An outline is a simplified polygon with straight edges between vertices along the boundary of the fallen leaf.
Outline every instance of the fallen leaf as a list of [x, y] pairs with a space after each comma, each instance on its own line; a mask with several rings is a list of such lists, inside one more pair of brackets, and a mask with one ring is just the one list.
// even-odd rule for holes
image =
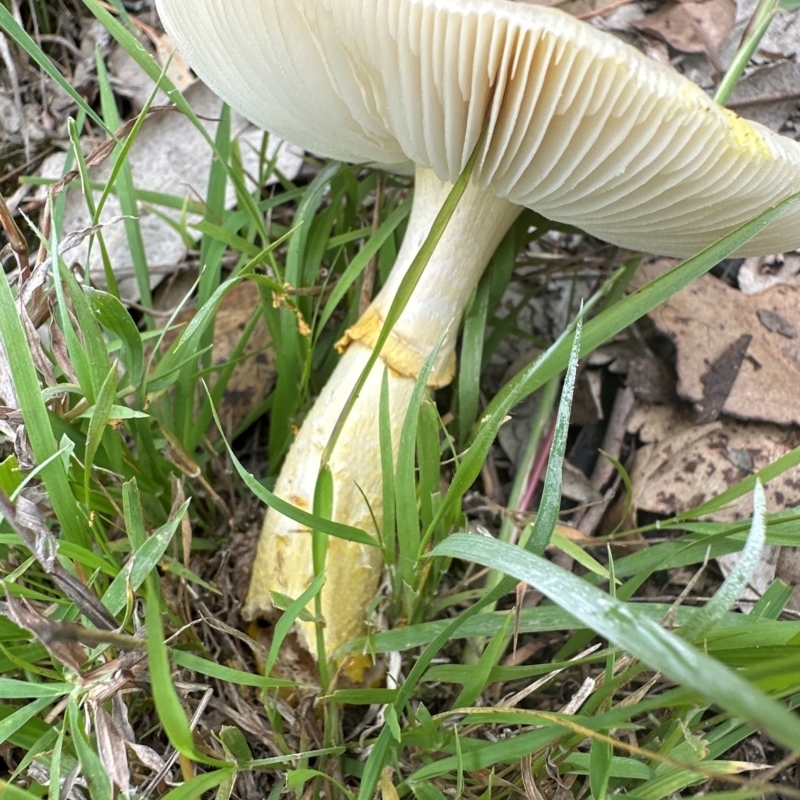
[[[150, 37], [155, 46], [157, 59], [162, 66], [166, 66], [166, 72], [167, 76], [178, 90], [183, 92], [197, 80], [188, 64], [181, 54], [176, 49], [168, 34], [150, 29]], [[118, 52], [128, 53], [121, 47], [117, 47]]]
[[77, 642], [60, 641], [56, 635], [63, 625], [63, 621], [53, 621], [37, 612], [25, 598], [15, 599], [11, 592], [5, 591], [6, 603], [0, 603], [0, 613], [18, 626], [31, 632], [37, 640], [41, 642], [56, 662], [68, 668], [75, 676], [83, 677], [82, 666], [87, 660], [86, 654], [81, 646]]
[[698, 414], [695, 424], [700, 425], [714, 421], [722, 409], [737, 378], [746, 354], [747, 349], [752, 339], [751, 334], [742, 334], [737, 340], [731, 343], [700, 378], [703, 388], [703, 397], [696, 405]]
[[123, 795], [127, 797], [130, 791], [130, 769], [125, 744], [125, 740], [117, 728], [111, 716], [98, 704], [93, 705], [96, 736], [99, 757], [103, 766], [114, 785], [120, 789]]
[[[201, 202], [206, 196], [213, 154], [205, 138], [186, 117], [177, 112], [156, 114], [146, 120], [130, 150], [128, 158], [137, 190]], [[181, 209], [158, 207], [156, 214], [146, 203], [139, 203], [138, 218], [146, 255], [151, 287], [155, 286], [185, 258], [187, 246], [180, 231], [161, 215], [180, 225], [186, 219], [189, 223], [200, 218]], [[113, 225], [104, 230], [104, 241], [123, 300], [137, 301], [140, 296], [125, 226]], [[231, 113], [231, 136], [239, 142], [245, 175], [258, 175], [263, 132], [238, 114]], [[199, 80], [187, 89], [185, 96], [213, 139], [222, 107], [221, 101]], [[67, 190], [62, 228], [66, 231], [80, 231], [93, 224], [80, 187], [74, 184]], [[83, 241], [72, 252], [71, 259], [85, 265], [95, 285], [106, 286], [102, 249], [96, 246], [89, 251], [89, 242]], [[271, 137], [266, 158], [277, 156], [277, 169], [290, 178], [296, 175], [302, 163], [301, 152]], [[43, 178], [59, 179], [63, 172], [66, 154], [57, 153], [44, 161], [40, 173]], [[113, 193], [107, 199], [100, 222], [105, 224], [123, 214], [119, 201]], [[91, 180], [105, 185], [113, 166], [107, 161], [90, 169]], [[226, 207], [232, 207], [237, 200], [235, 188], [228, 182], [226, 186]]]
[[[789, 338], [779, 330], [771, 330], [763, 324], [765, 312], [784, 319], [791, 326], [791, 321], [800, 319], [800, 286], [778, 285], [758, 295], [748, 296], [710, 275], [705, 275], [690, 284], [652, 312], [650, 316], [658, 329], [674, 341], [677, 351], [678, 392], [681, 397], [697, 404], [702, 404], [707, 392], [704, 378], [713, 364], [743, 336], [751, 336], [747, 351], [720, 411], [739, 418], [766, 421], [782, 424], [800, 424], [800, 340]], [[663, 270], [663, 262], [657, 261], [644, 266], [637, 282], [654, 277]]]
[[741, 43], [743, 35], [749, 24], [758, 6], [759, 0], [734, 0], [736, 8], [734, 24], [727, 38], [720, 48], [720, 59], [723, 67], [727, 69], [733, 61]]
[[4, 493], [0, 490], [0, 511], [5, 521], [21, 539], [24, 544], [59, 588], [97, 628], [113, 631], [118, 625], [117, 621], [102, 604], [92, 589], [67, 570], [57, 559], [57, 541], [44, 522], [42, 514], [36, 505], [25, 497], [18, 497], [16, 507]]
[[775, 573], [775, 577], [783, 581], [794, 588], [792, 597], [787, 605], [788, 608], [795, 611], [800, 611], [800, 548], [795, 548], [783, 547], [781, 556], [776, 565]]
[[675, 49], [684, 53], [706, 53], [716, 68], [721, 69], [719, 51], [732, 29], [735, 21], [736, 9], [732, 0], [707, 0], [700, 2], [687, 0], [683, 2], [669, 2], [659, 7], [657, 11], [634, 23], [634, 27], [643, 32], [655, 35], [663, 39]]
[[[235, 367], [227, 384], [219, 411], [220, 418], [227, 430], [232, 434], [262, 401], [272, 387], [275, 378], [274, 355], [268, 330], [263, 314], [259, 314], [259, 318], [244, 348], [243, 358]], [[216, 316], [212, 362], [217, 366], [223, 366], [228, 363], [254, 313], [258, 313], [261, 301], [256, 285], [251, 281], [242, 281], [228, 293], [221, 304]]]
[[[680, 408], [641, 404], [635, 411], [629, 424], [629, 431], [637, 433], [645, 444], [638, 450], [631, 478], [634, 489], [634, 504], [637, 508], [669, 516], [687, 511], [705, 502], [734, 485], [751, 473], [768, 465], [797, 446], [800, 436], [797, 432], [766, 423], [740, 423], [725, 419], [703, 426], [695, 426]], [[800, 500], [800, 468], [793, 468], [767, 485], [768, 506], [773, 510], [796, 505]], [[730, 521], [742, 519], [750, 514], [751, 502], [746, 496], [712, 517], [719, 521]]]
[[616, 7], [616, 3], [609, 2], [605, 13], [597, 13], [589, 19], [590, 24], [600, 29], [608, 32], [612, 31], [623, 32], [630, 34], [634, 33], [632, 29], [634, 24], [642, 20], [646, 15], [639, 2], [627, 2]]
[[598, 14], [602, 14], [605, 9], [614, 4], [614, 0], [546, 0], [543, 4], [557, 7], [564, 12], [576, 17], [583, 18], [590, 18]]
[[629, 361], [627, 377], [627, 384], [634, 393], [637, 399], [647, 402], [660, 403], [670, 402], [675, 397], [675, 378], [665, 364], [656, 356], [634, 358]]
[[792, 11], [786, 11], [782, 8], [778, 8], [774, 17], [759, 44], [758, 53], [763, 56], [775, 60], [779, 58], [796, 59], [800, 54], [800, 15], [796, 9]]
[[783, 127], [796, 110], [800, 93], [800, 64], [788, 61], [778, 63], [759, 66], [750, 74], [739, 82], [726, 105], [740, 115], [778, 131]]
[[[274, 353], [265, 319], [259, 312], [261, 298], [254, 281], [244, 280], [232, 287], [225, 295], [218, 308], [215, 318], [212, 358], [214, 366], [223, 367], [230, 361], [246, 328], [255, 314], [260, 316], [244, 348], [241, 359], [233, 369], [217, 410], [227, 434], [235, 432], [248, 416], [262, 401], [273, 386], [275, 376]], [[194, 318], [196, 311], [193, 307], [181, 312], [173, 322], [174, 326], [165, 336], [162, 344], [164, 348], [169, 347], [183, 329]], [[212, 426], [211, 438], [217, 437], [216, 426]], [[212, 388], [215, 379], [209, 381]]]
[[771, 332], [776, 332], [787, 338], [792, 339], [797, 338], [798, 335], [797, 328], [786, 319], [778, 314], [768, 309], [764, 308], [757, 311], [757, 315], [761, 323]]
[[[764, 548], [760, 559], [753, 571], [747, 585], [739, 597], [738, 607], [746, 612], [750, 611], [753, 603], [759, 599], [774, 581], [776, 576], [776, 567], [782, 557], [782, 552], [793, 548], [783, 548], [779, 546], [769, 545]], [[718, 556], [716, 560], [724, 577], [728, 577], [739, 561], [741, 553], [731, 553]]]
[[[627, 430], [637, 434], [644, 443], [637, 453], [631, 476], [634, 508], [666, 516], [684, 513], [715, 497], [752, 473], [765, 467], [800, 445], [800, 431], [767, 423], [743, 423], [724, 418], [706, 425], [695, 426], [680, 407], [639, 404], [633, 414]], [[768, 511], [775, 511], [800, 505], [800, 467], [794, 467], [771, 481], [765, 487]], [[719, 521], [736, 521], [751, 516], [752, 502], [749, 496], [744, 496], [721, 511], [704, 518]]]

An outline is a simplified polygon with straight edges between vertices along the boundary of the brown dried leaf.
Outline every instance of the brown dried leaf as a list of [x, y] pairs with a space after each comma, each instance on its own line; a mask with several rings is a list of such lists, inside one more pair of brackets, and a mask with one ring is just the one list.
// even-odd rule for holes
[[7, 355], [4, 347], [2, 341], [0, 341], [0, 400], [6, 406], [10, 408], [15, 409], [19, 407], [19, 403], [16, 392]]
[[[138, 189], [195, 200], [206, 196], [212, 158], [212, 153], [203, 134], [182, 113], [150, 113], [129, 152], [128, 159]], [[155, 286], [185, 258], [187, 248], [181, 232], [159, 215], [164, 214], [181, 224], [191, 224], [198, 218], [192, 210], [162, 208], [156, 213], [144, 202], [137, 211], [148, 262], [151, 285]], [[113, 266], [122, 299], [137, 300], [139, 292], [126, 232], [123, 226], [112, 226], [106, 230], [104, 239], [109, 258]], [[238, 114], [231, 114], [231, 135], [240, 145], [245, 175], [258, 175], [263, 132]], [[221, 111], [221, 101], [204, 85], [197, 80], [186, 90], [185, 97], [204, 124], [211, 138], [215, 135]], [[67, 191], [62, 228], [67, 231], [84, 229], [93, 222], [79, 187], [73, 187]], [[72, 259], [84, 265], [95, 285], [105, 286], [103, 258], [99, 248], [89, 250], [88, 241], [75, 248]], [[298, 150], [270, 137], [268, 157], [275, 156], [282, 173], [294, 178], [303, 161]], [[41, 168], [42, 176], [59, 178], [64, 170], [65, 154], [57, 153], [45, 159]], [[107, 160], [90, 169], [91, 180], [102, 183], [109, 178], [113, 166]], [[99, 220], [104, 223], [121, 214], [119, 200], [110, 196]], [[230, 208], [236, 201], [235, 187], [227, 182], [225, 204]], [[269, 182], [277, 180], [271, 175]]]
[[571, 416], [571, 424], [577, 426], [591, 425], [603, 419], [602, 397], [604, 377], [604, 372], [600, 370], [586, 369], [579, 374], [575, 386]]
[[102, 763], [113, 783], [120, 789], [124, 796], [128, 796], [130, 791], [130, 773], [125, 740], [117, 728], [111, 716], [99, 704], [95, 704], [93, 709], [98, 753]]
[[28, 313], [28, 309], [17, 302], [17, 309], [20, 320], [22, 323], [28, 345], [28, 349], [36, 369], [43, 376], [46, 387], [51, 387], [56, 385], [56, 381], [52, 363], [45, 354], [40, 337]]
[[[139, 649], [125, 652], [115, 658], [100, 665], [85, 675], [85, 683], [91, 687], [86, 696], [87, 700], [96, 703], [104, 703], [110, 699], [116, 701], [122, 692], [129, 689], [140, 685], [147, 670], [146, 653], [144, 649]], [[126, 734], [126, 729], [115, 717], [115, 723], [122, 734]], [[112, 646], [116, 646], [115, 642], [111, 641]], [[146, 643], [142, 639], [142, 643], [146, 647]]]
[[775, 60], [782, 58], [796, 61], [800, 51], [800, 15], [797, 10], [787, 11], [779, 7], [766, 32], [759, 44], [758, 51], [759, 55]]
[[183, 93], [197, 80], [183, 56], [176, 49], [168, 35], [164, 34], [150, 28], [149, 32], [156, 49], [156, 57], [162, 67], [166, 66], [166, 74], [178, 90]]
[[[668, 516], [685, 512], [720, 494], [752, 473], [767, 466], [800, 444], [800, 432], [766, 423], [741, 423], [725, 419], [703, 426], [695, 426], [682, 408], [640, 404], [633, 414], [628, 430], [637, 434], [646, 443], [639, 449], [631, 475], [634, 508]], [[765, 488], [768, 508], [772, 511], [800, 505], [800, 467], [795, 467], [769, 482]], [[712, 517], [719, 521], [735, 521], [751, 515], [752, 501], [746, 495]]]
[[723, 351], [700, 378], [703, 388], [703, 397], [696, 405], [698, 414], [695, 424], [700, 425], [715, 421], [726, 401], [735, 382], [745, 358], [747, 349], [752, 339], [751, 334], [742, 334]]
[[23, 496], [17, 499], [15, 522], [17, 526], [22, 527], [32, 535], [25, 542], [37, 560], [46, 572], [51, 573], [56, 565], [58, 546], [57, 540], [45, 523], [42, 515], [37, 506], [27, 498]]
[[782, 316], [768, 309], [758, 309], [757, 314], [759, 320], [765, 328], [771, 332], [776, 332], [785, 337], [791, 339], [797, 338], [798, 334], [797, 328]]
[[77, 676], [83, 676], [81, 669], [86, 660], [86, 654], [77, 642], [60, 641], [57, 632], [64, 623], [51, 621], [32, 608], [24, 597], [17, 601], [3, 584], [5, 589], [6, 603], [0, 603], [0, 613], [20, 627], [29, 631], [41, 642], [56, 661], [69, 669]]
[[[747, 296], [712, 276], [706, 275], [694, 281], [652, 312], [650, 316], [659, 330], [674, 340], [677, 350], [678, 392], [680, 396], [695, 403], [702, 403], [707, 396], [704, 378], [713, 364], [743, 336], [752, 336], [745, 357], [720, 410], [735, 417], [787, 424], [800, 424], [800, 340], [789, 338], [779, 330], [771, 330], [762, 322], [765, 312], [783, 319], [791, 326], [791, 321], [800, 319], [800, 286], [778, 285], [759, 295]], [[662, 268], [655, 262], [644, 267], [644, 275], [651, 278]]]
[[788, 608], [796, 611], [800, 611], [800, 548], [794, 548], [782, 547], [781, 557], [776, 565], [775, 576], [794, 588], [792, 597], [787, 605]]
[[675, 378], [665, 364], [655, 356], [634, 358], [630, 360], [627, 377], [627, 384], [638, 400], [655, 403], [668, 403], [675, 397]]
[[600, 14], [603, 14], [605, 9], [613, 4], [614, 0], [547, 0], [540, 4], [557, 7], [568, 14], [584, 19], [589, 19]]
[[56, 362], [70, 381], [76, 385], [78, 382], [66, 343], [66, 338], [59, 325], [54, 322], [50, 326], [52, 351]]
[[[36, 468], [37, 463], [32, 450], [26, 428], [21, 420], [9, 423], [0, 418], [0, 430], [8, 437], [9, 441], [13, 443], [13, 451], [18, 463], [18, 468], [23, 472], [31, 471]], [[17, 416], [13, 411], [9, 416], [13, 419]]]
[[[273, 385], [275, 374], [273, 363], [274, 355], [267, 325], [262, 315], [255, 326], [244, 349], [243, 357], [233, 370], [218, 409], [219, 415], [227, 434], [234, 432], [254, 409], [259, 405]], [[234, 286], [224, 297], [216, 313], [212, 357], [214, 366], [222, 367], [230, 361], [243, 333], [262, 303], [256, 284], [251, 281], [242, 281]], [[175, 329], [168, 332], [163, 339], [164, 348], [170, 346], [182, 330], [194, 317], [196, 309], [186, 309], [175, 319]], [[216, 436], [216, 427], [210, 436]]]
[[706, 53], [715, 67], [720, 68], [719, 50], [735, 24], [736, 9], [732, 0], [707, 0], [699, 2], [688, 0], [684, 2], [669, 2], [659, 7], [657, 11], [633, 25], [642, 32], [655, 35], [663, 39], [674, 48], [684, 53]]
[[25, 545], [34, 555], [45, 570], [64, 593], [94, 625], [101, 629], [112, 630], [118, 626], [116, 620], [101, 603], [93, 591], [65, 569], [55, 558], [52, 537], [35, 505], [24, 498], [19, 498], [16, 508], [4, 493], [0, 490], [0, 511], [6, 522], [20, 537]]
[[[108, 69], [118, 83], [115, 87], [117, 91], [130, 99], [135, 113], [141, 111], [149, 101], [155, 89], [155, 82], [143, 72], [134, 58], [121, 45], [116, 45], [111, 48], [107, 58]], [[134, 18], [135, 23], [152, 43], [157, 61], [162, 68], [166, 68], [166, 75], [182, 94], [198, 80], [184, 58], [178, 51], [168, 35], [145, 24], [141, 19]], [[169, 97], [160, 89], [155, 92], [154, 105], [169, 103]]]
[[[220, 418], [228, 431], [234, 432], [263, 399], [272, 387], [276, 375], [273, 364], [274, 354], [265, 319], [261, 315], [244, 349], [244, 359], [235, 367], [225, 390], [220, 410]], [[240, 340], [244, 330], [262, 302], [256, 286], [252, 281], [242, 281], [230, 291], [221, 305], [216, 317], [214, 337], [213, 360], [215, 365], [221, 366], [227, 363]]]
[[112, 699], [112, 718], [115, 725], [120, 734], [126, 742], [134, 742], [136, 739], [135, 733], [129, 721], [128, 709], [123, 698], [120, 694], [116, 694]]
[[130, 742], [126, 742], [127, 746], [136, 757], [138, 761], [154, 773], [160, 773], [168, 768], [167, 762], [153, 749], [147, 746]]
[[742, 116], [760, 123], [774, 130], [779, 131], [795, 111], [800, 93], [797, 88], [800, 84], [800, 64], [787, 61], [761, 66], [739, 82], [726, 105]]

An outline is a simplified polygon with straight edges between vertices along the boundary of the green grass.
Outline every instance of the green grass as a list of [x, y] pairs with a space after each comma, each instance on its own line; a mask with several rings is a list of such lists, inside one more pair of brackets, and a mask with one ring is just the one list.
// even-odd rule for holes
[[[468, 309], [449, 425], [418, 381], [395, 466], [389, 454], [387, 396], [382, 398], [384, 516], [381, 545], [387, 568], [388, 597], [375, 601], [387, 623], [336, 656], [368, 650], [401, 669], [403, 681], [359, 688], [335, 682], [336, 662], [321, 665], [327, 694], [310, 703], [290, 675], [275, 669], [292, 624], [320, 594], [324, 570], [301, 598], [286, 598], [286, 610], [266, 646], [236, 629], [235, 539], [257, 529], [258, 499], [315, 528], [319, 565], [329, 536], [365, 541], [365, 533], [323, 518], [330, 501], [323, 468], [314, 514], [294, 509], [270, 491], [292, 432], [336, 363], [331, 345], [355, 319], [364, 273], [374, 264], [380, 283], [391, 268], [410, 211], [406, 180], [334, 163], [319, 164], [314, 179], [296, 186], [281, 176], [275, 194], [248, 193], [236, 143], [224, 122], [207, 145], [216, 155], [200, 222], [180, 229], [198, 247], [203, 268], [195, 287], [197, 313], [168, 346], [160, 347], [135, 203], [159, 210], [184, 207], [184, 198], [149, 194], [136, 187], [125, 157], [140, 127], [135, 124], [112, 152], [113, 176], [95, 201], [82, 156], [71, 153], [93, 214], [112, 192], [121, 199], [144, 310], [135, 321], [114, 291], [89, 288], [57, 257], [44, 287], [49, 303], [36, 305], [52, 335], [42, 343], [14, 304], [19, 287], [0, 275], [0, 333], [27, 438], [0, 460], [0, 700], [0, 752], [8, 765], [0, 790], [8, 798], [58, 798], [57, 786], [76, 779], [85, 796], [105, 800], [130, 789], [131, 796], [182, 798], [325, 794], [332, 797], [511, 798], [535, 784], [548, 797], [562, 784], [576, 797], [604, 798], [616, 793], [651, 800], [704, 788], [709, 796], [750, 798], [775, 791], [772, 780], [733, 759], [741, 742], [759, 735], [772, 766], [790, 752], [800, 755], [800, 624], [783, 615], [791, 591], [776, 581], [748, 616], [731, 611], [766, 544], [800, 545], [797, 511], [765, 508], [760, 485], [800, 462], [800, 448], [694, 511], [658, 524], [670, 537], [629, 553], [603, 538], [582, 551], [554, 531], [561, 507], [561, 475], [577, 361], [731, 253], [798, 198], [791, 198], [628, 297], [624, 290], [636, 261], [625, 262], [585, 304], [565, 331], [482, 407], [479, 376], [507, 333], [519, 334], [514, 314], [498, 317], [501, 296], [522, 247], [556, 227], [526, 211], [501, 244]], [[207, 435], [232, 370], [211, 361], [215, 315], [227, 291], [243, 280], [256, 284], [275, 353], [276, 386], [252, 414], [268, 412], [268, 422], [230, 446]], [[501, 424], [520, 401], [538, 390], [543, 406], [508, 504], [517, 507], [552, 410], [557, 419], [541, 505], [513, 545], [507, 521], [498, 538], [466, 536], [465, 499], [480, 475]], [[648, 600], [642, 589], [658, 572], [700, 567], [708, 557], [742, 551], [739, 565], [708, 602], [670, 606]], [[85, 5], [198, 126], [198, 120], [136, 40], [126, 18], [87, 0]], [[87, 124], [102, 138], [120, 126], [116, 100], [102, 63], [98, 63], [101, 103], [91, 108], [79, 97], [72, 142]], [[0, 23], [34, 63], [61, 83], [59, 68], [0, 6]], [[754, 492], [754, 518], [733, 525], [696, 521], [748, 492]], [[515, 633], [545, 642], [534, 663], [504, 664]], [[549, 598], [538, 606], [513, 612], [514, 590], [521, 579]], [[542, 557], [548, 547], [578, 557], [586, 574], [569, 575]], [[66, 232], [57, 225], [40, 241], [32, 222], [24, 234], [53, 254]], [[486, 581], [467, 583], [469, 561], [490, 569]], [[226, 211], [223, 191], [230, 182], [237, 190], [237, 208]], [[588, 690], [574, 709], [562, 708], [582, 684]], [[618, 531], [615, 540], [649, 531]], [[138, 751], [123, 744], [132, 733]]]

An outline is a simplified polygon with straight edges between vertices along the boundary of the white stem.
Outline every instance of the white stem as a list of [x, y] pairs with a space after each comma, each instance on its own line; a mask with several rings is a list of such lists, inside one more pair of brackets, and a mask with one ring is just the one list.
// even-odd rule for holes
[[[423, 363], [435, 346], [443, 332], [447, 332], [428, 385], [435, 387], [447, 385], [452, 379], [455, 366], [454, 353], [460, 322], [467, 303], [498, 244], [522, 209], [506, 200], [469, 183], [422, 276], [409, 303], [394, 328], [380, 356], [397, 372], [416, 378]], [[388, 280], [364, 315], [347, 333], [342, 344], [359, 339], [372, 346], [407, 271], [429, 232], [437, 215], [452, 188], [451, 184], [440, 181], [430, 169], [417, 169], [415, 176], [415, 196], [405, 239]]]
[[[521, 209], [471, 185], [466, 190], [416, 288], [349, 415], [330, 460], [334, 489], [333, 519], [376, 535], [372, 514], [380, 525], [383, 517], [378, 418], [380, 388], [384, 370], [388, 365], [391, 429], [395, 457], [402, 426], [419, 369], [445, 330], [445, 338], [429, 386], [449, 384], [454, 372], [454, 347], [463, 311], [492, 254]], [[389, 279], [362, 317], [340, 343], [346, 351], [305, 420], [283, 466], [274, 493], [300, 507], [310, 511], [322, 453], [351, 390], [364, 367], [398, 287], [452, 187], [438, 180], [430, 170], [417, 170], [415, 196], [406, 236]], [[377, 593], [383, 562], [380, 549], [329, 538], [325, 584], [322, 594], [326, 649], [330, 653], [349, 640], [366, 632], [366, 609]], [[297, 598], [313, 580], [310, 531], [269, 508], [259, 545], [244, 614], [252, 616], [272, 610], [271, 591]], [[301, 643], [312, 653], [316, 653], [316, 633], [313, 623], [298, 622]]]

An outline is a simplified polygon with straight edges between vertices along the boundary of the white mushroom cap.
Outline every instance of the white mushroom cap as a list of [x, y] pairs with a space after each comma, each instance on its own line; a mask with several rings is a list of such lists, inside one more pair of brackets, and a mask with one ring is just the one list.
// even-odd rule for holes
[[[751, 217], [800, 189], [800, 144], [720, 108], [691, 82], [625, 44], [557, 10], [506, 0], [158, 0], [158, 8], [168, 32], [194, 69], [225, 100], [262, 127], [313, 152], [347, 161], [393, 165], [409, 162], [432, 169], [441, 180], [455, 181], [488, 122], [488, 135], [473, 179], [480, 187], [623, 247], [680, 256], [692, 254]], [[740, 254], [780, 252], [800, 246], [800, 205], [747, 243]]]

